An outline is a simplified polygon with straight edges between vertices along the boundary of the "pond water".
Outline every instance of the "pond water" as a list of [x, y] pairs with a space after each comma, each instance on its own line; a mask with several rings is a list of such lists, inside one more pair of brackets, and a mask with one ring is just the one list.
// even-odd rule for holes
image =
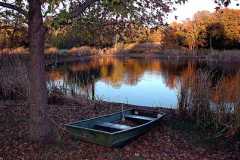
[[[209, 62], [200, 61], [180, 60], [152, 59], [120, 58], [106, 57], [101, 58], [94, 58], [78, 62], [61, 64], [54, 67], [49, 67], [48, 71], [49, 79], [48, 83], [49, 87], [62, 89], [65, 94], [78, 95], [85, 95], [92, 99], [99, 99], [111, 102], [118, 102], [144, 106], [159, 107], [157, 106], [174, 108], [177, 106], [181, 87], [186, 81], [198, 74], [197, 70], [201, 70], [204, 72], [211, 73], [211, 77], [212, 88], [224, 77], [230, 77], [231, 82], [225, 82], [228, 83], [232, 83], [240, 79], [235, 78], [240, 69], [240, 64]], [[228, 91], [232, 93], [232, 89]]]

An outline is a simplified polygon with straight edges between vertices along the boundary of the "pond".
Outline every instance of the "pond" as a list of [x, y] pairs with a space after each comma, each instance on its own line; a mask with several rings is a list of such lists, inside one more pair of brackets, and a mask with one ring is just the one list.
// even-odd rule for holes
[[[154, 59], [130, 58], [100, 57], [102, 58], [92, 58], [87, 60], [71, 63], [65, 63], [54, 66], [48, 68], [48, 76], [49, 74], [48, 86], [52, 88], [58, 88], [64, 91], [65, 94], [78, 95], [84, 95], [92, 99], [98, 99], [113, 102], [119, 102], [143, 106], [176, 108], [179, 99], [179, 95], [182, 85], [188, 80], [198, 74], [198, 70], [202, 70], [204, 72], [211, 73], [211, 84], [212, 88], [224, 77], [230, 77], [232, 83], [239, 80], [235, 77], [240, 70], [240, 64], [210, 62], [191, 60]], [[226, 85], [229, 85], [230, 82], [226, 81]], [[211, 97], [216, 97], [213, 92]], [[229, 92], [233, 92], [229, 88]]]

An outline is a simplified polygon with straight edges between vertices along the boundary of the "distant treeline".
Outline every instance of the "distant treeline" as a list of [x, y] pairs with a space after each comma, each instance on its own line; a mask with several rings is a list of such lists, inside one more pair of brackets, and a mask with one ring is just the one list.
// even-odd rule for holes
[[186, 47], [190, 49], [201, 48], [227, 49], [240, 48], [240, 10], [225, 9], [223, 10], [218, 10], [217, 12], [211, 13], [207, 11], [202, 11], [195, 14], [192, 20], [188, 20], [181, 22], [183, 23], [178, 23], [174, 22], [168, 27], [164, 31], [166, 36], [163, 40], [164, 43], [169, 44]]
[[[47, 47], [68, 48], [76, 47], [84, 45], [98, 47], [111, 47], [119, 43], [133, 43], [152, 42], [156, 42], [161, 45], [162, 48], [187, 48], [191, 50], [200, 48], [227, 49], [240, 49], [240, 10], [227, 9], [223, 9], [213, 13], [206, 11], [202, 11], [195, 14], [193, 18], [184, 21], [180, 23], [174, 22], [169, 25], [162, 26], [153, 28], [149, 28], [140, 24], [134, 24], [126, 22], [121, 22], [107, 21], [106, 19], [96, 18], [90, 14], [85, 16], [76, 22], [71, 24], [67, 24], [55, 25], [54, 20], [50, 18], [45, 20], [45, 24], [49, 28], [47, 36]], [[0, 21], [0, 48], [12, 48], [22, 46], [28, 47], [26, 27], [21, 21], [16, 21], [19, 23], [5, 23]]]

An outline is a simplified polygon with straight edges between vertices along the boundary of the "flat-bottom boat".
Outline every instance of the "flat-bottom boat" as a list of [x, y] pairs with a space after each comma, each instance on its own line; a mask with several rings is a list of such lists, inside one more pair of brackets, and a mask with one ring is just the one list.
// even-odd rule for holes
[[102, 116], [71, 123], [65, 125], [68, 130], [74, 135], [80, 138], [81, 140], [101, 145], [111, 147], [121, 147], [131, 140], [140, 135], [144, 133], [159, 122], [165, 115], [165, 113], [160, 113], [152, 112], [144, 110], [131, 109], [129, 110], [125, 110], [120, 112]]

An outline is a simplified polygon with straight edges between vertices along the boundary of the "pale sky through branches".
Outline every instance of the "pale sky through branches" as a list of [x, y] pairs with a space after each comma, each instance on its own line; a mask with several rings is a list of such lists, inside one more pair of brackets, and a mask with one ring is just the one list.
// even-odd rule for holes
[[[170, 23], [174, 21], [176, 21], [175, 18], [176, 15], [178, 17], [177, 21], [179, 22], [187, 19], [188, 18], [192, 18], [195, 13], [199, 11], [206, 10], [210, 11], [211, 12], [215, 11], [216, 4], [215, 4], [213, 0], [188, 0], [185, 5], [178, 5], [176, 6], [177, 10], [169, 14], [169, 17], [167, 18], [167, 22]], [[240, 9], [240, 7], [235, 5], [238, 3], [240, 3], [240, 0], [232, 0], [232, 1], [229, 7], [228, 8]]]

